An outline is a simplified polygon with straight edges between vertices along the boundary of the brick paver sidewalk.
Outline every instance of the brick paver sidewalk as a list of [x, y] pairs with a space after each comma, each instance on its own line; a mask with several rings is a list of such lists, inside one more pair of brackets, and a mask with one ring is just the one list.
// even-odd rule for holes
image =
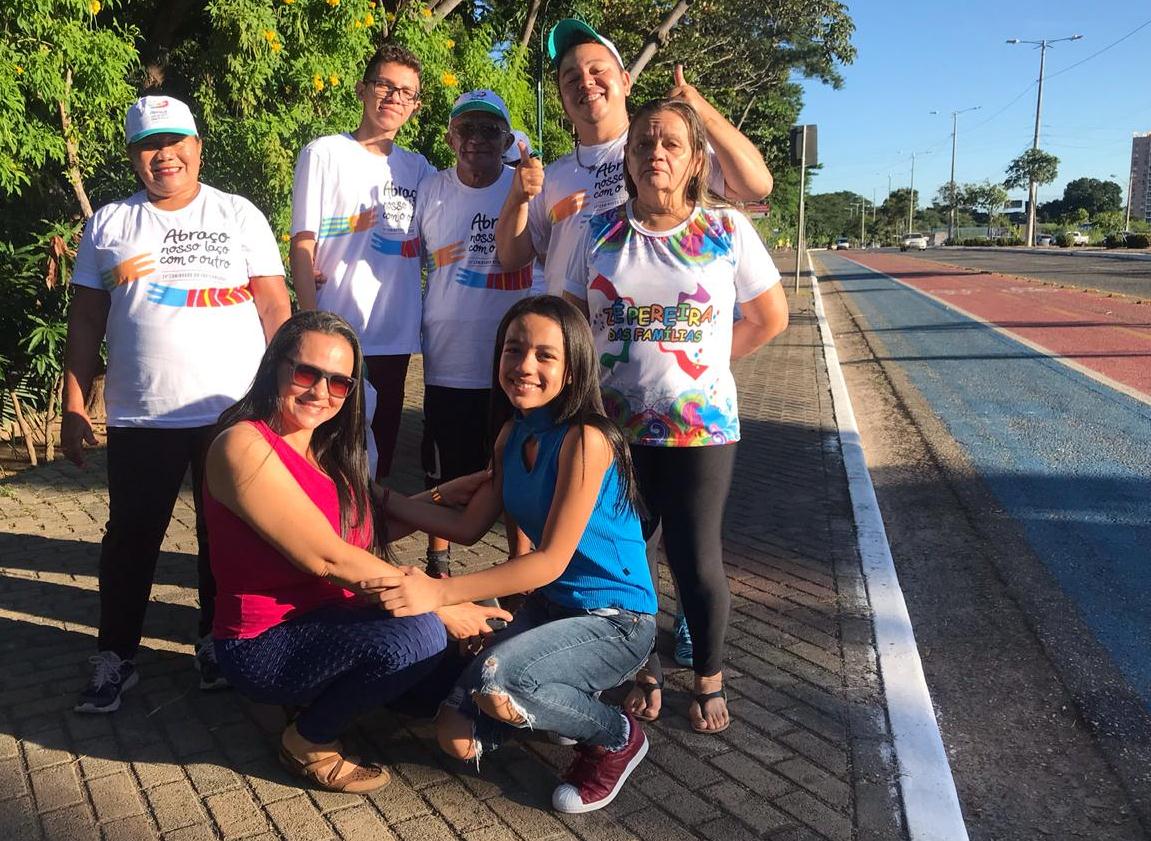
[[[100, 452], [85, 472], [60, 462], [0, 481], [0, 832], [13, 841], [264, 839], [469, 839], [706, 839], [794, 841], [903, 838], [899, 793], [849, 504], [811, 297], [806, 285], [792, 296], [792, 327], [769, 348], [736, 365], [744, 427], [727, 520], [726, 557], [734, 600], [726, 670], [733, 724], [722, 735], [695, 735], [686, 723], [690, 673], [670, 668], [662, 721], [648, 728], [653, 749], [614, 804], [601, 812], [563, 817], [549, 810], [550, 792], [571, 750], [532, 740], [484, 759], [483, 774], [437, 755], [427, 723], [384, 711], [363, 720], [349, 740], [389, 762], [394, 782], [368, 797], [303, 790], [274, 761], [281, 714], [245, 702], [232, 692], [201, 694], [191, 662], [195, 608], [193, 517], [187, 494], [180, 502], [160, 560], [139, 663], [142, 680], [114, 716], [79, 716], [70, 711], [87, 675], [97, 616], [96, 558], [107, 509]], [[414, 361], [394, 483], [399, 490], [416, 490], [421, 369]], [[494, 535], [456, 557], [478, 566], [504, 557], [503, 541]], [[670, 651], [671, 603], [667, 578], [662, 583], [661, 648]], [[401, 560], [422, 557], [422, 543], [413, 536], [397, 546]]]

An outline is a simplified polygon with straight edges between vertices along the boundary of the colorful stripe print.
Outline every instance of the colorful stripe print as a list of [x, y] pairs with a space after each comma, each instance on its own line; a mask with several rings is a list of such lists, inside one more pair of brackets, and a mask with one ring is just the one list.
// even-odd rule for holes
[[404, 258], [417, 258], [420, 254], [420, 241], [418, 237], [405, 240], [395, 240], [387, 239], [378, 233], [372, 233], [371, 248], [379, 253], [391, 256], [400, 256]]
[[358, 213], [347, 216], [323, 217], [317, 235], [318, 239], [322, 239], [364, 232], [372, 229], [375, 225], [377, 217], [377, 208], [369, 208]]
[[579, 191], [557, 201], [548, 211], [550, 220], [554, 224], [564, 220], [580, 212], [584, 204], [586, 191]]
[[155, 283], [150, 283], [147, 294], [149, 301], [162, 306], [199, 308], [206, 307], [221, 307], [237, 305], [253, 300], [253, 295], [248, 285], [236, 287], [218, 288], [187, 289]]
[[461, 269], [456, 275], [456, 282], [471, 288], [482, 288], [506, 291], [520, 291], [531, 288], [532, 282], [532, 265], [529, 264], [515, 271], [485, 273], [467, 269]]

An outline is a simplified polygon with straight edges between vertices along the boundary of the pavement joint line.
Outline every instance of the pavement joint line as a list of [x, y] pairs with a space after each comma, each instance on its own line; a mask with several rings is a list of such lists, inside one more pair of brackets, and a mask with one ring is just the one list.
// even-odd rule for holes
[[1145, 394], [1128, 385], [1113, 379], [1098, 371], [1089, 368], [1067, 357], [1054, 352], [1050, 348], [1030, 340], [1008, 329], [995, 324], [979, 316], [969, 312], [962, 307], [909, 284], [897, 278], [846, 257], [842, 258], [876, 275], [890, 280], [904, 288], [923, 296], [947, 309], [1039, 354], [1044, 358], [1063, 365], [1095, 382], [1121, 393], [1143, 404], [1151, 406], [1151, 394]]
[[866, 586], [874, 617], [875, 644], [889, 717], [908, 834], [911, 841], [967, 841], [968, 836], [948, 759], [935, 715], [907, 608], [902, 594], [849, 395], [819, 290], [819, 282], [808, 254], [808, 268], [832, 396], [856, 527], [858, 545]]

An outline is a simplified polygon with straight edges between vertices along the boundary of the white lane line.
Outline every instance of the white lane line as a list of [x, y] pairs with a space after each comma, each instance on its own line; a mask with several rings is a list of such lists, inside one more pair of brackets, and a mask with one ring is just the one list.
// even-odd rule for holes
[[[1053, 361], [1061, 364], [1094, 381], [1147, 405], [1151, 405], [1151, 395], [1139, 391], [1133, 387], [1115, 380], [1100, 372], [1064, 356], [1043, 345], [1039, 344], [1020, 335], [1007, 328], [1001, 327], [945, 299], [916, 287], [890, 275], [884, 273], [850, 258], [842, 258], [881, 277], [888, 279], [905, 288], [932, 300], [962, 316], [988, 328], [1009, 339]], [[1124, 326], [1116, 323], [1116, 327]]]
[[864, 578], [873, 617], [877, 652], [899, 771], [907, 827], [911, 841], [967, 841], [968, 837], [951, 771], [934, 712], [907, 609], [899, 583], [849, 395], [819, 291], [819, 285], [809, 255], [808, 262], [815, 305], [849, 487]]

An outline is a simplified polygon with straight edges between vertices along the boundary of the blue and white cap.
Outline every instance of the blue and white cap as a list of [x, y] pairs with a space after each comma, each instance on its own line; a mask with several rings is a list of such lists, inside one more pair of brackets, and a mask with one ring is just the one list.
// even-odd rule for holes
[[125, 136], [129, 145], [149, 136], [157, 134], [171, 134], [191, 136], [199, 136], [195, 121], [190, 109], [184, 102], [169, 96], [146, 96], [140, 98], [129, 108], [125, 120]]
[[510, 116], [506, 105], [500, 96], [493, 91], [486, 89], [477, 89], [461, 94], [454, 103], [450, 113], [450, 120], [469, 112], [481, 112], [494, 115], [502, 119], [510, 129]]

